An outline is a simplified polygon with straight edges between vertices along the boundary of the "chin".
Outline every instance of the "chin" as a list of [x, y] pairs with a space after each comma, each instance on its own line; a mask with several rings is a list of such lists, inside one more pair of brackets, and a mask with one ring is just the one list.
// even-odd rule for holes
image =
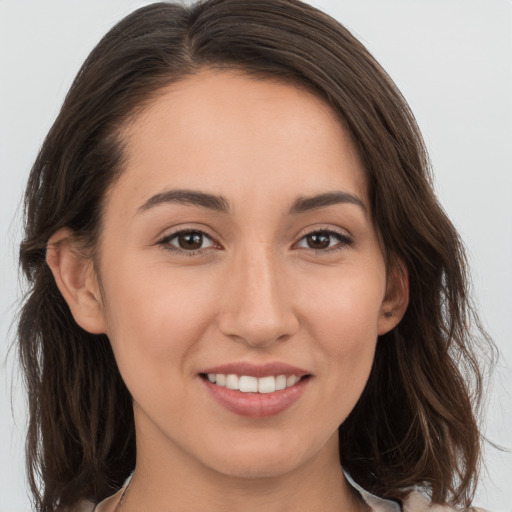
[[321, 451], [322, 443], [309, 444], [298, 439], [287, 439], [286, 442], [267, 439], [264, 444], [261, 437], [259, 442], [252, 445], [248, 443], [241, 443], [238, 447], [232, 443], [229, 450], [225, 450], [221, 453], [210, 453], [208, 459], [202, 461], [215, 471], [230, 477], [247, 478], [276, 478], [293, 472], [309, 461], [317, 453]]
[[274, 456], [262, 458], [261, 455], [257, 458], [247, 458], [244, 460], [226, 460], [212, 468], [216, 471], [229, 477], [251, 479], [277, 478], [290, 473], [297, 469], [300, 465], [300, 460], [292, 460]]

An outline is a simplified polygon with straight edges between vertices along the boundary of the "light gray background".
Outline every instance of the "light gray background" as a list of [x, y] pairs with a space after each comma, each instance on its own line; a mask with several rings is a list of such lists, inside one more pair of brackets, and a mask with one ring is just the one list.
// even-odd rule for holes
[[[512, 449], [512, 299], [512, 85], [512, 3], [507, 0], [312, 0], [314, 4], [338, 18], [364, 42], [396, 82], [411, 105], [430, 149], [436, 175], [436, 187], [442, 202], [467, 244], [473, 271], [475, 296], [485, 323], [501, 350], [502, 360], [497, 370], [486, 416], [487, 435], [494, 442]], [[15, 260], [19, 238], [19, 203], [30, 166], [58, 110], [75, 73], [86, 56], [102, 35], [118, 20], [136, 7], [149, 3], [131, 0], [0, 0], [0, 241], [0, 361], [4, 360], [12, 333], [8, 331], [15, 311], [14, 302], [20, 293]], [[12, 356], [1, 368], [0, 389], [0, 512], [29, 511], [23, 472], [23, 441], [25, 406]], [[512, 456], [489, 447], [486, 452], [487, 467], [479, 489], [477, 504], [493, 511], [511, 511]], [[13, 412], [11, 411], [10, 390], [12, 382], [14, 386]]]

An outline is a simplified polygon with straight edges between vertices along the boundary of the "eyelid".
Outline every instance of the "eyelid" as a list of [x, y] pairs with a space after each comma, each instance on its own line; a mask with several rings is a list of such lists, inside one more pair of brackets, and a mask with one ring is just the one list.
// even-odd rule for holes
[[213, 234], [213, 230], [207, 225], [201, 223], [197, 223], [193, 222], [188, 223], [184, 222], [186, 223], [182, 223], [162, 229], [156, 237], [156, 245], [163, 239], [168, 239], [181, 233], [192, 232], [196, 232], [201, 233], [213, 240], [216, 241], [217, 237]]
[[[184, 226], [179, 226], [167, 232], [159, 237], [155, 245], [161, 246], [163, 249], [176, 254], [188, 256], [192, 256], [203, 253], [212, 249], [218, 249], [222, 247], [217, 241], [204, 227]], [[179, 235], [186, 233], [198, 233], [212, 242], [210, 246], [194, 250], [187, 250], [170, 244], [170, 241]]]
[[[155, 245], [161, 246], [168, 251], [188, 256], [192, 256], [210, 251], [212, 249], [222, 249], [222, 247], [215, 237], [210, 234], [204, 227], [186, 226], [181, 225], [174, 228], [159, 237]], [[353, 236], [345, 229], [330, 225], [328, 226], [317, 225], [305, 228], [296, 236], [295, 241], [292, 245], [292, 249], [304, 249], [324, 254], [337, 251], [353, 245], [354, 241]], [[169, 243], [172, 239], [183, 233], [190, 233], [192, 232], [198, 233], [210, 240], [213, 243], [210, 246], [194, 250], [188, 250], [180, 248]], [[339, 242], [333, 246], [324, 249], [304, 248], [296, 247], [305, 237], [319, 233], [325, 233], [338, 239]]]
[[296, 238], [297, 240], [302, 238], [307, 235], [322, 232], [329, 232], [333, 233], [352, 239], [353, 237], [349, 230], [330, 224], [314, 224], [306, 227], [302, 229], [297, 233]]
[[320, 226], [310, 227], [303, 230], [297, 235], [296, 240], [293, 245], [296, 249], [298, 244], [307, 236], [320, 233], [325, 233], [338, 238], [340, 243], [324, 249], [300, 248], [298, 249], [304, 249], [321, 253], [327, 253], [352, 246], [354, 242], [353, 236], [346, 230], [331, 225], [329, 226]]

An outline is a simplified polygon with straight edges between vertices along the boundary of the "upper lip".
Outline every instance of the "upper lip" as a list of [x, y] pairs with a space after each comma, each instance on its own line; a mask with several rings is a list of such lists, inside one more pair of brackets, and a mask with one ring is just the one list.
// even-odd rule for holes
[[294, 375], [300, 377], [302, 377], [310, 373], [301, 368], [280, 362], [270, 362], [263, 364], [256, 364], [248, 362], [234, 362], [211, 367], [200, 372], [206, 374], [230, 374], [250, 376], [261, 378], [262, 377], [283, 375], [287, 376]]

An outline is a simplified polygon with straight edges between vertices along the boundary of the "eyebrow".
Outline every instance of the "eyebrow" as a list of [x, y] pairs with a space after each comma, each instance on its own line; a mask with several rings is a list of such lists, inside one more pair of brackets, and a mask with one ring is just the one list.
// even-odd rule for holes
[[[230, 210], [228, 201], [222, 196], [197, 191], [182, 189], [175, 189], [152, 195], [137, 211], [143, 212], [160, 205], [171, 203], [197, 206], [218, 212], [226, 213]], [[361, 199], [354, 195], [347, 192], [339, 191], [334, 191], [308, 197], [300, 197], [294, 201], [290, 209], [290, 214], [298, 214], [325, 207], [338, 204], [352, 204], [358, 206], [367, 214], [367, 208]]]
[[175, 189], [156, 194], [150, 198], [139, 208], [139, 212], [147, 211], [148, 210], [159, 205], [171, 203], [198, 206], [215, 211], [225, 213], [229, 211], [229, 205], [226, 199], [221, 196], [190, 190]]
[[367, 207], [359, 197], [349, 193], [341, 191], [333, 191], [309, 197], [300, 197], [294, 202], [290, 210], [291, 214], [303, 213], [312, 210], [330, 206], [337, 204], [351, 204], [359, 206], [367, 214]]

